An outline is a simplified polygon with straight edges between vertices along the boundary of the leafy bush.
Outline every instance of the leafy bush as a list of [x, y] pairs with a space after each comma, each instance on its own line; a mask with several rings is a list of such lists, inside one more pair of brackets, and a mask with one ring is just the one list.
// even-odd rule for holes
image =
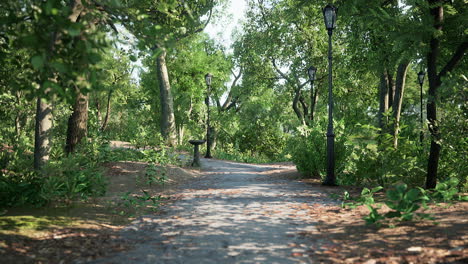
[[220, 150], [216, 149], [213, 154], [216, 158], [226, 160], [230, 160], [239, 162], [250, 163], [266, 163], [278, 161], [279, 160], [274, 160], [267, 157], [266, 156], [248, 151], [244, 152], [240, 152], [240, 151], [235, 149], [225, 150]]
[[0, 174], [0, 210], [9, 207], [28, 205], [43, 206], [47, 201], [40, 194], [41, 187], [43, 183], [43, 179], [36, 174], [31, 172], [17, 173], [9, 171], [3, 170]]
[[[375, 185], [388, 186], [401, 181], [413, 186], [422, 186], [424, 182], [426, 173], [426, 162], [427, 157], [421, 152], [421, 147], [418, 141], [414, 141], [404, 138], [400, 138], [398, 148], [394, 149], [392, 141], [394, 136], [388, 134], [377, 135], [375, 142], [381, 142], [378, 146], [374, 143], [360, 142], [354, 147], [350, 160], [353, 167], [352, 172], [343, 176], [347, 177], [346, 181], [355, 185]], [[367, 127], [375, 131], [379, 129], [367, 125]]]
[[[302, 173], [306, 177], [324, 177], [326, 174], [326, 159], [327, 155], [326, 151], [326, 139], [325, 132], [326, 130], [324, 125], [315, 124], [313, 127], [300, 127], [299, 130], [300, 135], [298, 135], [292, 138], [288, 147], [292, 160], [297, 167], [298, 171]], [[347, 138], [339, 131], [343, 131], [343, 127], [342, 122], [339, 122], [337, 127], [338, 135], [335, 139], [335, 174], [339, 182], [342, 184], [343, 177], [349, 164], [348, 163], [351, 148], [347, 143]]]
[[94, 197], [104, 195], [106, 188], [106, 183], [101, 169], [95, 164], [85, 164], [81, 163], [81, 157], [71, 156], [60, 161], [49, 164], [44, 170], [44, 181], [41, 187], [40, 195], [46, 200], [50, 202], [61, 201], [69, 202], [75, 199], [86, 199], [89, 197]]

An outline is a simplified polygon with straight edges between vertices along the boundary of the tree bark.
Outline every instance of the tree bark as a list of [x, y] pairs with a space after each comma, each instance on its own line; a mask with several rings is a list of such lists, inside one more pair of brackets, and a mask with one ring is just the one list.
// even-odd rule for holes
[[391, 71], [387, 70], [388, 84], [388, 106], [389, 108], [392, 107], [395, 93], [395, 83], [393, 79], [393, 75]]
[[40, 170], [45, 163], [49, 160], [50, 146], [50, 136], [52, 125], [52, 109], [50, 104], [44, 99], [38, 97], [37, 101], [37, 105], [35, 127], [35, 139], [34, 162], [34, 169]]
[[[431, 189], [436, 187], [437, 179], [438, 165], [441, 147], [440, 142], [440, 133], [437, 118], [437, 107], [436, 102], [438, 98], [437, 90], [441, 83], [437, 71], [437, 61], [439, 54], [439, 47], [440, 43], [437, 37], [433, 36], [430, 41], [430, 49], [427, 55], [428, 77], [429, 84], [427, 106], [427, 117], [429, 129], [432, 137], [431, 138], [430, 152], [428, 162], [428, 168], [426, 180], [426, 188]], [[431, 8], [430, 12], [434, 19], [434, 28], [438, 31], [442, 30], [443, 16], [443, 8], [441, 4]], [[433, 5], [439, 1], [428, 0], [428, 2]]]
[[300, 97], [300, 89], [295, 89], [295, 93], [292, 106], [294, 111], [298, 118], [304, 126], [306, 123], [303, 115], [298, 105]]
[[79, 92], [75, 101], [73, 108], [73, 112], [68, 121], [67, 136], [65, 150], [67, 154], [73, 153], [75, 151], [77, 144], [79, 144], [83, 138], [87, 136], [88, 109], [88, 95], [85, 95]]
[[389, 82], [388, 75], [386, 70], [384, 70], [381, 75], [379, 87], [379, 104], [378, 119], [380, 131], [381, 134], [385, 132], [387, 127], [388, 122], [388, 118], [383, 115], [388, 111], [389, 105], [389, 91], [388, 86], [389, 88]]
[[177, 139], [175, 122], [175, 118], [173, 106], [173, 100], [166, 62], [165, 58], [166, 56], [166, 52], [163, 48], [163, 50], [157, 59], [157, 70], [160, 92], [161, 116], [161, 133], [163, 137], [169, 145], [174, 146], [177, 144]]
[[396, 80], [395, 93], [392, 107], [393, 111], [394, 128], [393, 135], [394, 136], [393, 143], [395, 150], [398, 146], [398, 137], [400, 126], [401, 109], [402, 105], [405, 86], [406, 78], [409, 62], [403, 62], [398, 65]]
[[312, 123], [314, 119], [316, 110], [316, 105], [318, 101], [319, 96], [317, 87], [313, 90], [311, 90], [311, 102], [309, 118], [311, 124]]
[[[438, 58], [440, 54], [440, 37], [434, 34], [430, 40], [430, 48], [427, 57], [427, 69], [429, 85], [427, 105], [427, 117], [429, 130], [431, 134], [431, 141], [426, 180], [426, 188], [431, 189], [435, 188], [437, 183], [437, 178], [439, 158], [441, 149], [441, 134], [437, 118], [437, 110], [438, 90], [442, 83], [441, 80], [447, 73], [454, 69], [464, 56], [464, 54], [468, 48], [468, 42], [464, 41], [458, 46], [452, 57], [442, 69], [439, 74], [437, 71]], [[435, 32], [442, 32], [444, 19], [443, 8], [443, 0], [428, 0], [430, 7], [430, 13], [434, 20], [433, 25]]]

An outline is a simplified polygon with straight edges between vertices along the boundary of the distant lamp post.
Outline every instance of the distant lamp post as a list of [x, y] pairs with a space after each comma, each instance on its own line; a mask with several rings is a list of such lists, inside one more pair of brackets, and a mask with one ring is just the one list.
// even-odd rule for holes
[[323, 10], [325, 26], [328, 31], [328, 72], [328, 96], [329, 100], [328, 105], [328, 118], [327, 141], [327, 174], [325, 179], [322, 185], [336, 186], [335, 167], [334, 142], [335, 135], [333, 128], [333, 105], [332, 82], [332, 32], [336, 25], [336, 18], [337, 8], [329, 3]]
[[422, 143], [424, 138], [423, 127], [423, 105], [423, 85], [425, 76], [425, 72], [421, 71], [418, 74], [418, 81], [420, 85], [420, 130], [421, 128], [420, 135], [420, 141], [422, 145]]
[[211, 153], [211, 143], [212, 145], [211, 136], [210, 116], [209, 96], [210, 98], [211, 88], [211, 84], [212, 78], [213, 76], [209, 73], [208, 72], [205, 76], [205, 80], [207, 87], [207, 94], [205, 99], [205, 103], [207, 107], [207, 131], [206, 136], [207, 148], [205, 156], [205, 158], [212, 158]]
[[312, 67], [309, 67], [308, 71], [309, 79], [311, 83], [312, 86], [313, 84], [316, 79], [316, 74], [317, 68], [313, 67], [315, 66], [310, 66]]

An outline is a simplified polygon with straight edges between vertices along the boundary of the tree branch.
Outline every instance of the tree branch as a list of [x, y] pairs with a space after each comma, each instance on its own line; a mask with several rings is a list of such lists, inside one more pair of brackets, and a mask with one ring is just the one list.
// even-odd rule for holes
[[439, 74], [438, 77], [440, 79], [445, 76], [448, 72], [452, 71], [461, 60], [463, 58], [464, 54], [468, 48], [468, 41], [465, 41], [459, 45], [451, 58], [444, 67]]

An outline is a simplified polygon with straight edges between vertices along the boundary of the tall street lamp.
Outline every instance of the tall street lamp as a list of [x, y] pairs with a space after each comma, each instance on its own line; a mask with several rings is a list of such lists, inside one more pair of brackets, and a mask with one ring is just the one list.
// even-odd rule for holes
[[211, 81], [213, 76], [209, 73], [208, 72], [205, 76], [205, 80], [207, 87], [207, 94], [205, 99], [205, 103], [207, 107], [207, 132], [206, 136], [207, 148], [205, 156], [205, 158], [212, 158], [211, 153], [211, 146], [212, 142], [211, 137], [210, 115], [209, 96], [210, 96], [211, 88]]
[[308, 69], [309, 80], [311, 85], [310, 98], [310, 117], [311, 121], [313, 117], [314, 99], [314, 82], [316, 79], [316, 74], [317, 68], [313, 67], [315, 66], [310, 66]]
[[333, 129], [333, 108], [332, 85], [332, 43], [331, 39], [333, 30], [336, 25], [336, 18], [337, 8], [329, 3], [323, 10], [324, 19], [326, 28], [328, 31], [328, 72], [328, 96], [329, 100], [328, 105], [328, 118], [327, 141], [327, 174], [323, 185], [336, 186], [335, 168], [334, 147], [334, 141], [335, 135]]
[[422, 145], [422, 143], [424, 138], [423, 127], [423, 85], [425, 76], [425, 72], [421, 71], [418, 74], [418, 81], [420, 85], [420, 130], [421, 128], [420, 135], [420, 141]]

